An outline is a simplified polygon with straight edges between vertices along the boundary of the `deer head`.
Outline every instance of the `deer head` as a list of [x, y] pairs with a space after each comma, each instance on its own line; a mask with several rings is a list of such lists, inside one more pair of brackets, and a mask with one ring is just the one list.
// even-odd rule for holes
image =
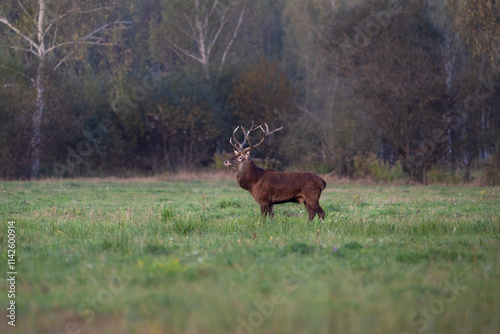
[[[269, 130], [269, 126], [265, 123], [258, 126], [254, 126], [254, 122], [252, 120], [252, 124], [249, 130], [246, 130], [244, 126], [239, 126], [234, 129], [232, 138], [230, 138], [229, 142], [234, 148], [234, 156], [224, 162], [226, 167], [230, 167], [234, 169], [239, 169], [239, 166], [250, 159], [250, 150], [262, 144], [266, 137], [277, 131], [281, 130], [283, 126], [272, 131]], [[257, 144], [253, 144], [250, 142], [249, 135], [253, 132], [260, 129], [262, 131], [263, 135], [261, 140]], [[239, 128], [241, 129], [244, 135], [244, 139], [241, 143], [236, 139], [235, 135]], [[244, 148], [247, 143], [248, 147]]]

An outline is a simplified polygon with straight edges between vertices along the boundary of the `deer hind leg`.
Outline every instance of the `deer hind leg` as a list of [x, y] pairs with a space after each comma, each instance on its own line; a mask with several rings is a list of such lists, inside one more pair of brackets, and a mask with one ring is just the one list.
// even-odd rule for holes
[[309, 221], [313, 220], [316, 214], [318, 214], [318, 217], [322, 220], [324, 220], [325, 216], [325, 212], [324, 211], [319, 204], [309, 205], [311, 204], [305, 203], [307, 211], [308, 211], [309, 215]]
[[273, 204], [271, 204], [268, 206], [268, 210], [267, 211], [270, 218], [273, 218], [274, 216], [274, 209]]
[[324, 220], [325, 216], [325, 213], [321, 206], [318, 204], [317, 203], [315, 210], [315, 211], [318, 215], [321, 220]]
[[316, 211], [314, 207], [307, 202], [304, 202], [305, 207], [308, 212], [309, 217], [309, 221], [312, 221], [314, 218], [316, 214]]

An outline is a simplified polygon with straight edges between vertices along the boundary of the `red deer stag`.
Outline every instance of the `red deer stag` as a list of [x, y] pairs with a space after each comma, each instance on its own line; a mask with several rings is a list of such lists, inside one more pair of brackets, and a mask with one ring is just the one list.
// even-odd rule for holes
[[[273, 133], [282, 129], [283, 127], [274, 130], [270, 132], [267, 123], [255, 127], [253, 122], [251, 128], [247, 131], [242, 127], [238, 127], [233, 131], [233, 135], [229, 142], [235, 149], [234, 156], [224, 162], [226, 167], [230, 167], [237, 172], [236, 178], [239, 185], [250, 192], [254, 199], [261, 207], [261, 214], [265, 216], [269, 214], [272, 219], [273, 215], [273, 205], [289, 202], [303, 203], [308, 212], [310, 222], [317, 213], [320, 219], [324, 220], [325, 213], [319, 204], [319, 200], [321, 193], [326, 187], [326, 183], [321, 177], [309, 172], [294, 172], [286, 173], [268, 169], [262, 169], [256, 166], [250, 158], [250, 150], [262, 144], [265, 138]], [[263, 133], [263, 137], [257, 144], [253, 145], [250, 142], [249, 135], [253, 132], [260, 129]], [[242, 143], [238, 142], [235, 137], [236, 131], [241, 128], [245, 137]], [[247, 143], [248, 147], [244, 148]]]

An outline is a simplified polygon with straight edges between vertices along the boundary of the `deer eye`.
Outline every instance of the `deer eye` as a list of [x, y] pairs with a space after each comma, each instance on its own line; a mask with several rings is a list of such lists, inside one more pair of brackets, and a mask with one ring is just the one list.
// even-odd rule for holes
[[242, 161], [243, 160], [243, 156], [239, 156], [238, 159], [238, 161]]

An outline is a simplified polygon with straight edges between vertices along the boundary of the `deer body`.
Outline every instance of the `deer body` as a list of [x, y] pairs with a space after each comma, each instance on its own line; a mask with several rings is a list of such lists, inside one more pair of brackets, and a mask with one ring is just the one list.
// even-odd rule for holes
[[[312, 173], [306, 172], [296, 172], [286, 173], [268, 169], [258, 168], [250, 158], [250, 153], [249, 149], [244, 150], [241, 143], [239, 148], [233, 145], [237, 149], [234, 156], [224, 162], [225, 166], [230, 167], [236, 171], [236, 178], [239, 185], [250, 193], [256, 202], [261, 208], [261, 214], [273, 217], [273, 205], [290, 202], [299, 203], [304, 203], [309, 215], [309, 221], [311, 221], [317, 213], [320, 219], [324, 219], [325, 213], [319, 204], [319, 200], [321, 193], [326, 186], [326, 182], [320, 177]], [[253, 130], [253, 126], [245, 135], [245, 141], [248, 141], [248, 134]], [[265, 135], [271, 133], [264, 131]], [[252, 146], [250, 143], [250, 148], [257, 146]]]

